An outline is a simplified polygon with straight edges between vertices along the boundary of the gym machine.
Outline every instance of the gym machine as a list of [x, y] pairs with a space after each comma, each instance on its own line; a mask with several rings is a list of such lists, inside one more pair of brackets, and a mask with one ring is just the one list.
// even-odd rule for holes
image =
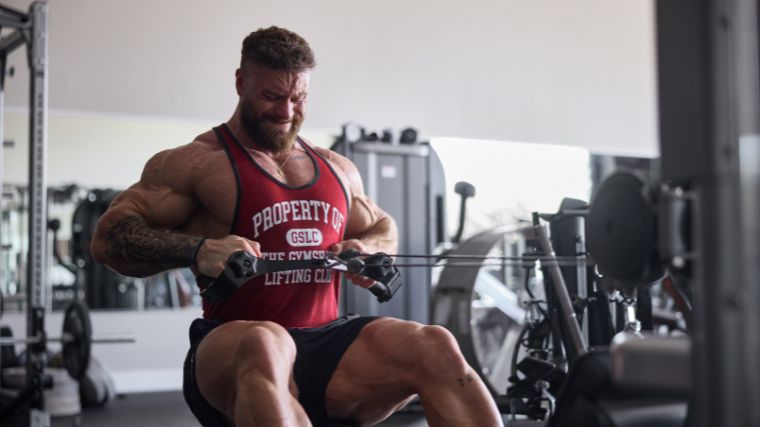
[[[445, 236], [445, 178], [442, 163], [429, 144], [418, 141], [416, 129], [408, 128], [401, 132], [398, 141], [393, 141], [393, 133], [386, 130], [379, 135], [353, 124], [347, 124], [331, 149], [352, 160], [361, 174], [367, 195], [394, 218], [398, 226], [400, 239], [398, 251], [402, 253], [432, 253], [441, 245], [448, 240]], [[430, 300], [432, 284], [431, 269], [423, 267], [411, 267], [404, 270], [404, 281], [416, 285], [403, 287], [395, 297], [393, 304], [380, 304], [370, 295], [353, 286], [343, 286], [341, 307], [344, 312], [386, 316], [428, 323], [430, 316]]]
[[[657, 1], [657, 38], [662, 181], [667, 197], [657, 208], [658, 213], [666, 210], [684, 195], [693, 201], [693, 207], [678, 223], [684, 227], [657, 230], [660, 261], [683, 276], [694, 295], [694, 307], [691, 325], [691, 424], [697, 426], [747, 426], [760, 424], [760, 374], [756, 365], [760, 352], [760, 337], [756, 326], [760, 320], [760, 235], [758, 228], [760, 173], [760, 34], [758, 2], [753, 0]], [[662, 244], [680, 235], [684, 237], [682, 251], [676, 246]]]
[[46, 186], [47, 152], [48, 28], [48, 5], [46, 0], [37, 0], [31, 4], [27, 14], [0, 4], [0, 27], [11, 28], [12, 32], [0, 40], [0, 135], [3, 135], [2, 118], [3, 114], [5, 77], [8, 54], [23, 45], [27, 46], [28, 65], [30, 70], [29, 181], [28, 241], [29, 245], [26, 295], [27, 299], [27, 335], [41, 338], [27, 347], [26, 380], [27, 387], [35, 391], [30, 395], [27, 425], [36, 426], [49, 426], [49, 416], [45, 413], [42, 390], [44, 386], [45, 333], [44, 329], [46, 276], [47, 236], [47, 190]]
[[[611, 176], [596, 195], [597, 212], [591, 220], [599, 225], [601, 250], [593, 254], [600, 266], [624, 288], [634, 281], [666, 270], [677, 288], [693, 296], [688, 339], [667, 339], [650, 346], [645, 340], [624, 342], [621, 351], [612, 354], [612, 379], [617, 383], [656, 386], [663, 392], [679, 389], [689, 392], [689, 424], [697, 426], [730, 425], [757, 425], [760, 421], [760, 376], [755, 365], [760, 352], [760, 339], [755, 326], [760, 318], [760, 269], [757, 261], [760, 251], [757, 215], [760, 210], [760, 34], [758, 2], [750, 0], [708, 0], [696, 1], [657, 1], [657, 35], [661, 157], [661, 179], [651, 183], [626, 174]], [[667, 381], [652, 375], [652, 371], [667, 373]], [[612, 254], [604, 250], [616, 248]]]
[[[669, 339], [645, 349], [642, 341], [624, 343], [623, 351], [612, 354], [613, 381], [630, 383], [633, 373], [648, 374], [647, 370], [614, 369], [629, 366], [646, 366], [668, 373], [669, 383], [645, 375], [651, 387], [687, 389], [689, 396], [689, 424], [697, 426], [731, 425], [744, 426], [760, 424], [760, 376], [755, 365], [760, 352], [760, 339], [755, 326], [760, 318], [760, 263], [760, 235], [757, 220], [760, 204], [760, 34], [758, 2], [751, 0], [657, 1], [656, 6], [658, 77], [661, 153], [660, 181], [643, 182], [629, 175], [610, 177], [591, 205], [599, 203], [600, 240], [618, 244], [617, 255], [627, 254], [628, 263], [608, 264], [609, 276], [615, 276], [622, 287], [663, 269], [670, 273], [676, 286], [693, 295], [688, 340]], [[636, 230], [630, 245], [614, 230]], [[626, 210], [620, 204], [635, 208]]]
[[467, 360], [480, 375], [502, 411], [534, 420], [545, 420], [553, 411], [557, 394], [563, 385], [569, 368], [593, 346], [608, 345], [615, 331], [624, 329], [613, 324], [610, 306], [617, 306], [601, 288], [586, 248], [585, 218], [589, 209], [586, 203], [579, 200], [564, 199], [557, 213], [547, 214], [534, 213], [532, 223], [513, 227], [502, 227], [482, 232], [463, 242], [447, 256], [434, 296], [433, 323], [443, 325], [455, 335]]
[[615, 174], [605, 181], [595, 194], [587, 218], [589, 252], [604, 279], [628, 298], [640, 287], [668, 272], [661, 284], [670, 289], [686, 317], [688, 337], [641, 338], [636, 317], [626, 317], [629, 333], [612, 340], [608, 353], [591, 351], [570, 363], [569, 376], [558, 397], [554, 416], [548, 421], [551, 426], [579, 425], [596, 426], [650, 425], [641, 419], [657, 420], [658, 425], [760, 425], [760, 376], [755, 365], [760, 352], [760, 338], [755, 327], [760, 319], [760, 263], [760, 233], [757, 223], [760, 201], [760, 54], [758, 2], [749, 0], [657, 1], [656, 5], [661, 159], [659, 179], [650, 182], [630, 173]]
[[[89, 312], [85, 305], [76, 300], [69, 305], [64, 316], [63, 331], [60, 337], [48, 337], [45, 329], [46, 291], [48, 286], [46, 266], [49, 253], [49, 228], [56, 232], [56, 223], [48, 223], [47, 150], [48, 35], [48, 4], [46, 0], [36, 0], [31, 4], [27, 14], [0, 4], [0, 28], [11, 28], [12, 32], [0, 39], [0, 135], [2, 135], [3, 99], [8, 54], [26, 44], [30, 78], [29, 170], [28, 194], [28, 255], [26, 259], [27, 273], [25, 287], [27, 324], [25, 338], [15, 339], [4, 330], [0, 339], [0, 349], [14, 348], [17, 343], [26, 344], [25, 385], [8, 401], [0, 405], [0, 419], [3, 425], [22, 425], [34, 427], [49, 427], [51, 418], [45, 410], [43, 390], [51, 385], [52, 378], [44, 372], [47, 362], [47, 342], [56, 340], [62, 344], [62, 363], [72, 378], [79, 379], [83, 377], [89, 363], [91, 343], [96, 342], [125, 343], [135, 341], [130, 337], [116, 337], [92, 339]], [[0, 166], [0, 183], [3, 175]]]
[[92, 189], [87, 192], [87, 196], [78, 202], [72, 216], [72, 229], [70, 245], [71, 259], [77, 267], [78, 281], [78, 287], [84, 291], [88, 307], [93, 309], [112, 308], [139, 308], [142, 302], [138, 300], [138, 285], [144, 288], [144, 280], [124, 276], [96, 262], [90, 252], [89, 245], [94, 233], [96, 223], [100, 217], [107, 209], [113, 199], [120, 192], [110, 189]]

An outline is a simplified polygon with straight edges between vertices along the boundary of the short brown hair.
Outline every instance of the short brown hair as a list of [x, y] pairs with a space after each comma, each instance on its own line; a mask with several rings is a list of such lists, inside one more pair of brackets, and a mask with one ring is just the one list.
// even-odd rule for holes
[[274, 26], [267, 28], [261, 28], [251, 33], [243, 40], [240, 67], [244, 67], [247, 63], [262, 65], [273, 69], [287, 71], [301, 71], [313, 68], [316, 64], [313, 52], [306, 40], [297, 34], [286, 29]]

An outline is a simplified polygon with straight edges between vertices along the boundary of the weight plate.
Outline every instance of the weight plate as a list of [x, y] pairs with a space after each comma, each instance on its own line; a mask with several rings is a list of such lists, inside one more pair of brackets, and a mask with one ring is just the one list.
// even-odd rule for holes
[[636, 175], [626, 172], [620, 172], [610, 176], [601, 185], [591, 205], [588, 220], [588, 249], [596, 263], [600, 273], [604, 276], [629, 282], [647, 282], [661, 270], [657, 262], [656, 241], [656, 213], [654, 205], [649, 195], [646, 183]]
[[63, 360], [64, 366], [72, 378], [79, 380], [85, 375], [89, 363], [91, 350], [92, 338], [90, 318], [88, 309], [83, 303], [75, 301], [70, 304], [66, 310], [63, 325]]

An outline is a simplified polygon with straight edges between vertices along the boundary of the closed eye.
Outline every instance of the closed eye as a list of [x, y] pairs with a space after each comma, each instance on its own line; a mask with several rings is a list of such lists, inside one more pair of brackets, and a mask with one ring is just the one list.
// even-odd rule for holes
[[265, 91], [262, 95], [266, 100], [271, 101], [278, 101], [286, 98], [286, 97], [280, 94], [274, 92]]

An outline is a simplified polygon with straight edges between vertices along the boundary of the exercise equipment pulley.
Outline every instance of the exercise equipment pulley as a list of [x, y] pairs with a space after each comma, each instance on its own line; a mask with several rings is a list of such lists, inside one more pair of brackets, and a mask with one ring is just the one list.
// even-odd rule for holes
[[[515, 257], [457, 254], [429, 255], [418, 255], [404, 254], [390, 255], [383, 253], [369, 254], [350, 249], [339, 254], [328, 253], [324, 258], [300, 260], [274, 260], [259, 258], [244, 251], [236, 252], [229, 257], [222, 273], [216, 278], [205, 277], [209, 284], [201, 291], [201, 296], [208, 302], [217, 303], [228, 298], [253, 278], [273, 272], [301, 269], [330, 269], [359, 275], [373, 279], [375, 283], [367, 289], [377, 297], [378, 302], [389, 301], [402, 285], [401, 277], [398, 267], [480, 267], [514, 265], [529, 266], [539, 261], [546, 267], [557, 268], [562, 265], [577, 266], [579, 262], [590, 263], [589, 258], [567, 257], [558, 257], [553, 254], [549, 256], [531, 256]], [[436, 260], [452, 258], [454, 262], [442, 264], [434, 263], [413, 263], [395, 264], [392, 257], [438, 259]]]
[[[510, 266], [523, 267], [532, 265], [538, 262], [543, 266], [547, 267], [552, 265], [576, 267], [580, 261], [589, 265], [594, 265], [594, 260], [586, 256], [553, 256], [553, 257], [533, 255], [511, 256], [480, 255], [474, 254], [442, 254], [438, 255], [418, 254], [391, 254], [387, 257], [405, 259], [425, 259], [434, 260], [429, 262], [407, 261], [400, 263], [394, 261], [393, 265], [400, 268], [409, 267], [494, 267]], [[371, 254], [362, 254], [359, 256], [367, 256]], [[371, 265], [368, 262], [364, 265]]]

